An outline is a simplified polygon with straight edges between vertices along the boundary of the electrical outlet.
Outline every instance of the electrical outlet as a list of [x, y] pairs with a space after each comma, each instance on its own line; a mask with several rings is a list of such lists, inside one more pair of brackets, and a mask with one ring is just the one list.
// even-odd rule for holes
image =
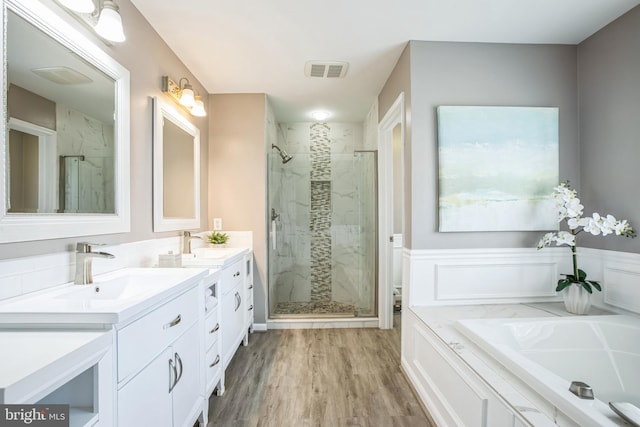
[[214, 231], [218, 231], [222, 230], [222, 219], [220, 218], [213, 218], [213, 229]]

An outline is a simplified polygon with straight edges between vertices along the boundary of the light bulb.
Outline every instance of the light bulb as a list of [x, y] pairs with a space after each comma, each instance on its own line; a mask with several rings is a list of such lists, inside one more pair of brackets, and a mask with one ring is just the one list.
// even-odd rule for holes
[[113, 2], [109, 0], [105, 0], [97, 23], [95, 27], [96, 33], [105, 39], [114, 42], [123, 42], [126, 38], [123, 31], [123, 27], [121, 18], [118, 12], [118, 6]]
[[179, 102], [183, 105], [187, 107], [193, 107], [195, 104], [194, 92], [191, 85], [187, 82], [182, 90], [182, 93]]
[[206, 116], [206, 112], [204, 108], [204, 104], [199, 95], [196, 95], [194, 105], [191, 110], [191, 113], [193, 116], [202, 117]]
[[315, 111], [311, 113], [312, 118], [313, 118], [318, 121], [322, 121], [325, 120], [331, 116], [331, 113], [330, 113], [326, 111]]

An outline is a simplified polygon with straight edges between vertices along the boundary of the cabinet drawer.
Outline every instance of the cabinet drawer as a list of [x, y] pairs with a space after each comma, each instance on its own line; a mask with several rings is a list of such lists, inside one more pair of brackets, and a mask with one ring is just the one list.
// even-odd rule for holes
[[216, 307], [212, 312], [208, 313], [205, 319], [205, 349], [209, 349], [219, 338], [220, 334], [220, 325], [218, 315], [218, 308]]
[[244, 260], [239, 260], [233, 264], [223, 270], [221, 283], [222, 287], [222, 294], [226, 294], [233, 289], [244, 280]]
[[117, 337], [118, 382], [137, 372], [177, 338], [192, 324], [197, 320], [198, 312], [198, 300], [200, 296], [199, 288], [195, 287], [170, 301], [138, 320], [127, 326], [118, 332]]
[[222, 367], [222, 356], [218, 350], [218, 346], [215, 346], [208, 351], [207, 352], [205, 358], [206, 382], [206, 386], [207, 394], [211, 393], [219, 377], [220, 372]]

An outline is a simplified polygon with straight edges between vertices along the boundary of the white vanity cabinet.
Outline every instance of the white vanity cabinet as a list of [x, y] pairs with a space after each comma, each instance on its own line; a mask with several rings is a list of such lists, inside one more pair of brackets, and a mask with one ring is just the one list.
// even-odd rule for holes
[[253, 332], [254, 318], [254, 300], [253, 296], [254, 292], [253, 267], [253, 252], [249, 251], [245, 256], [244, 263], [245, 261], [245, 273], [244, 290], [245, 294], [244, 299], [244, 306], [245, 320], [244, 327], [251, 332]]
[[216, 387], [222, 387], [223, 383], [222, 356], [222, 338], [221, 313], [219, 300], [220, 284], [220, 274], [217, 270], [206, 278], [203, 282], [205, 304], [204, 315], [204, 325], [202, 345], [203, 363], [202, 368], [204, 373], [203, 390], [203, 396], [206, 403]]
[[222, 354], [223, 366], [226, 368], [241, 342], [246, 339], [248, 332], [244, 327], [245, 323], [245, 288], [244, 284], [245, 280], [245, 264], [244, 257], [222, 270], [221, 288], [222, 300], [221, 308], [222, 322]]
[[121, 329], [117, 334], [118, 357], [117, 374], [118, 381], [117, 402], [118, 426], [151, 425], [155, 427], [168, 426], [192, 426], [203, 409], [200, 342], [202, 329], [200, 312], [202, 305], [201, 288], [196, 286]]

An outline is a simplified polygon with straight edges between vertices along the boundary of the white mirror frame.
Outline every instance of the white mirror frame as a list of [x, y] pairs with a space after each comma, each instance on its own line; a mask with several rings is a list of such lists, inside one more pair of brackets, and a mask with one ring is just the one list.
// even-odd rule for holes
[[[154, 232], [196, 229], [200, 228], [200, 130], [170, 104], [154, 96], [153, 101], [153, 219], [153, 228]], [[168, 218], [164, 216], [163, 208], [164, 204], [163, 165], [164, 158], [163, 153], [163, 123], [164, 119], [169, 120], [193, 137], [194, 166], [193, 171], [194, 198], [193, 205], [195, 218]]]
[[[129, 145], [130, 135], [129, 112], [130, 79], [129, 71], [99, 48], [63, 18], [37, 0], [3, 0], [2, 21], [0, 25], [0, 46], [2, 46], [3, 65], [0, 71], [0, 92], [5, 99], [0, 105], [0, 156], [0, 243], [74, 237], [79, 236], [130, 232], [130, 160]], [[115, 118], [115, 144], [114, 148], [115, 160], [115, 214], [7, 214], [6, 149], [7, 139], [6, 108], [6, 69], [7, 59], [4, 39], [7, 8], [32, 24], [100, 70], [114, 80], [116, 93]]]

